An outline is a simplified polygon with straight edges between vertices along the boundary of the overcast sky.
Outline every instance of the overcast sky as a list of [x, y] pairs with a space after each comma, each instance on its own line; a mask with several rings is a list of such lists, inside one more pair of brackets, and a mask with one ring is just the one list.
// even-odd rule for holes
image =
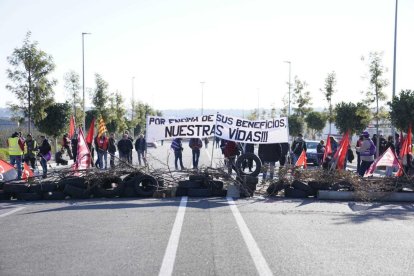
[[[82, 32], [92, 32], [85, 39], [85, 87], [94, 89], [94, 74], [99, 72], [109, 84], [110, 93], [117, 90], [123, 94], [126, 104], [130, 103], [134, 83], [135, 100], [141, 100], [159, 109], [201, 108], [201, 82], [204, 81], [204, 108], [222, 109], [237, 108], [245, 109], [279, 107], [288, 90], [289, 65], [283, 61], [292, 61], [292, 83], [295, 76], [308, 83], [314, 107], [327, 105], [320, 90], [328, 73], [335, 70], [337, 77], [337, 92], [334, 96], [334, 102], [345, 101], [357, 102], [363, 97], [360, 91], [368, 89], [368, 80], [361, 77], [368, 72], [366, 62], [361, 61], [361, 56], [367, 56], [372, 51], [384, 52], [383, 63], [388, 69], [386, 76], [391, 84], [384, 90], [391, 98], [395, 0], [258, 0], [254, 1], [232, 0], [117, 0], [90, 1], [85, 0], [57, 1], [53, 0], [0, 0], [0, 92], [3, 99], [0, 106], [4, 107], [8, 101], [14, 101], [14, 96], [4, 88], [8, 81], [5, 71], [10, 67], [6, 58], [11, 55], [14, 48], [21, 46], [27, 30], [32, 32], [32, 40], [39, 41], [39, 48], [52, 55], [56, 64], [56, 70], [53, 75], [59, 82], [55, 89], [56, 101], [64, 101], [67, 93], [63, 87], [63, 75], [73, 69], [82, 76]], [[414, 0], [399, 0], [397, 67], [397, 93], [402, 89], [414, 89], [413, 65], [414, 61]]]

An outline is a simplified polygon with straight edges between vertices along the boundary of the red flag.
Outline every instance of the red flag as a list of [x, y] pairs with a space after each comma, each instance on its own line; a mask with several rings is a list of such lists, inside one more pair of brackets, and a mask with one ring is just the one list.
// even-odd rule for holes
[[23, 168], [22, 179], [28, 181], [29, 179], [30, 178], [34, 176], [34, 173], [33, 172], [26, 162], [23, 162]]
[[82, 169], [86, 169], [90, 167], [91, 163], [91, 155], [88, 147], [85, 141], [84, 135], [82, 130], [83, 129], [79, 128], [78, 142], [77, 149], [77, 158], [76, 162], [72, 165], [72, 169], [75, 170]]
[[334, 157], [335, 161], [336, 159], [337, 169], [344, 169], [344, 167], [346, 160], [346, 155], [348, 150], [349, 144], [349, 132], [347, 131], [343, 136], [337, 151], [336, 152]]
[[86, 139], [86, 143], [91, 144], [92, 144], [94, 136], [94, 130], [95, 118], [93, 118], [89, 129], [87, 138]]
[[331, 142], [330, 135], [328, 135], [326, 144], [325, 149], [325, 150], [323, 158], [323, 162], [325, 162], [326, 157], [331, 154], [332, 154]]
[[297, 167], [299, 167], [304, 166], [302, 167], [307, 168], [307, 161], [306, 154], [305, 150], [303, 150], [297, 161], [295, 165]]
[[[403, 142], [402, 146], [400, 150], [400, 157], [402, 161], [403, 163], [405, 159], [407, 162], [408, 160], [408, 155], [411, 155], [412, 134], [412, 131], [411, 124], [408, 129], [407, 135]], [[403, 174], [403, 170], [402, 165], [396, 175], [399, 176], [400, 176]]]
[[399, 168], [399, 172], [402, 167], [396, 155], [393, 150], [389, 147], [383, 154], [374, 161], [364, 175], [364, 177], [371, 176], [372, 176], [378, 166], [397, 167]]
[[72, 139], [74, 135], [75, 131], [75, 121], [74, 116], [71, 116], [70, 121], [69, 131], [68, 135], [69, 133], [69, 138]]
[[13, 180], [17, 178], [17, 172], [15, 168], [10, 164], [3, 160], [0, 160], [0, 181], [8, 181]]

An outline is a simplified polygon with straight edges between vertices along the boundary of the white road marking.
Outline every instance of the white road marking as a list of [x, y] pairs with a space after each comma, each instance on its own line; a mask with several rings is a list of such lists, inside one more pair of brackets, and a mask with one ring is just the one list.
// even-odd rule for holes
[[246, 224], [237, 207], [235, 203], [231, 197], [227, 197], [228, 202], [231, 210], [235, 218], [244, 240], [246, 244], [250, 254], [253, 260], [259, 275], [273, 275], [273, 274], [261, 252], [251, 233]]
[[182, 227], [184, 219], [186, 205], [187, 203], [187, 195], [181, 198], [180, 205], [178, 209], [175, 221], [172, 230], [167, 247], [163, 260], [159, 274], [161, 276], [167, 276], [172, 275], [178, 246]]
[[26, 207], [19, 207], [17, 208], [12, 210], [6, 213], [0, 215], [0, 218], [5, 217], [12, 214], [24, 209]]

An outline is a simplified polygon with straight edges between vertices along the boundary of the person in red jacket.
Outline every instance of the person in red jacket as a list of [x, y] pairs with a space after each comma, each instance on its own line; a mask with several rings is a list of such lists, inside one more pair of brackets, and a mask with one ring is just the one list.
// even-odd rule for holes
[[227, 162], [228, 173], [231, 174], [233, 166], [235, 166], [235, 161], [238, 154], [239, 156], [240, 152], [238, 146], [235, 141], [227, 141], [225, 144], [223, 151], [224, 155], [224, 156], [227, 160], [226, 164]]
[[[98, 155], [99, 164], [99, 168], [102, 169], [107, 169], [107, 162], [108, 144], [108, 138], [107, 138], [105, 133], [103, 133], [102, 136], [98, 137], [97, 138], [96, 143]], [[105, 163], [105, 167], [103, 167], [103, 162]]]

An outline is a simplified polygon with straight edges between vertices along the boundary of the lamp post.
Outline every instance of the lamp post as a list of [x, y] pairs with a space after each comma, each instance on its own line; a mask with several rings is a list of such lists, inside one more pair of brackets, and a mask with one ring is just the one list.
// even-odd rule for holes
[[204, 86], [205, 82], [203, 80], [201, 83], [200, 81], [201, 87], [201, 115], [203, 115], [203, 106], [204, 90]]
[[[395, 96], [396, 84], [396, 60], [397, 42], [397, 24], [398, 6], [398, 0], [396, 0], [395, 7], [395, 20], [394, 39], [394, 47], [393, 66], [393, 81], [392, 94], [392, 98], [396, 97]], [[392, 126], [392, 136], [395, 137], [395, 129], [393, 125]]]
[[85, 123], [86, 119], [85, 104], [85, 78], [84, 61], [84, 35], [91, 34], [91, 33], [82, 32], [82, 80], [83, 98], [83, 112], [84, 116], [83, 125], [83, 131], [85, 134]]
[[134, 107], [134, 81], [135, 77], [133, 76], [131, 80], [132, 84], [132, 90], [131, 101], [132, 105], [131, 114], [131, 120], [132, 130], [131, 132], [133, 137], [135, 137], [134, 134], [134, 130], [135, 128], [133, 124]]
[[291, 109], [291, 61], [284, 61], [284, 62], [289, 64], [289, 77], [288, 90], [289, 88], [288, 93], [288, 117], [290, 117]]

